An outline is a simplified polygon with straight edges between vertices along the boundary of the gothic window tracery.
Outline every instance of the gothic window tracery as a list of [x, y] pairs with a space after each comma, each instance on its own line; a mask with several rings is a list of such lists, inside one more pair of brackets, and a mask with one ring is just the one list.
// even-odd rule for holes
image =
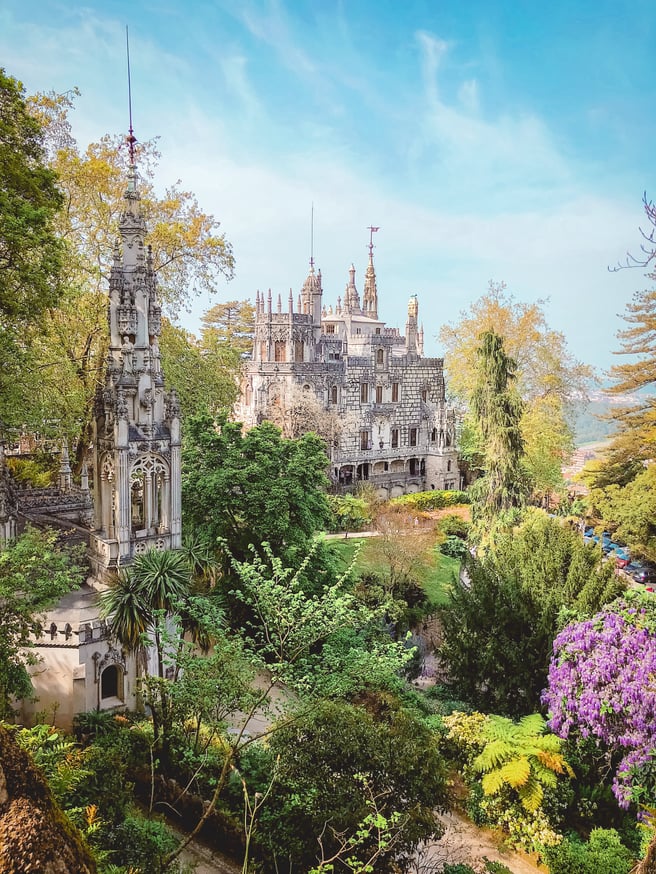
[[169, 471], [167, 465], [161, 458], [154, 456], [144, 456], [136, 460], [130, 472], [130, 496], [131, 528], [132, 532], [147, 530], [151, 531], [157, 528], [168, 526], [168, 521], [164, 516], [164, 508], [168, 507], [167, 494], [169, 487]]

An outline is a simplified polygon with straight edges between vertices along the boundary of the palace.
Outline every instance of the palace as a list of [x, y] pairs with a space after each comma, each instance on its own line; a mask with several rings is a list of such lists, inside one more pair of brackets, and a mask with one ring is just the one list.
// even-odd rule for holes
[[313, 260], [295, 306], [291, 289], [285, 312], [279, 295], [274, 310], [270, 289], [267, 297], [257, 292], [253, 355], [247, 366], [237, 416], [248, 428], [266, 419], [281, 423], [294, 411], [304, 407], [319, 409], [323, 427], [312, 424], [305, 429], [321, 432], [330, 448], [331, 478], [336, 491], [353, 489], [359, 482], [371, 482], [382, 498], [430, 489], [454, 489], [459, 487], [454, 412], [446, 405], [443, 359], [423, 357], [424, 332], [418, 321], [419, 306], [415, 294], [410, 298], [404, 335], [378, 318], [378, 295], [371, 237], [362, 300], [356, 287], [355, 266], [351, 266], [343, 299], [338, 297], [335, 308], [324, 305], [321, 271], [315, 272]]

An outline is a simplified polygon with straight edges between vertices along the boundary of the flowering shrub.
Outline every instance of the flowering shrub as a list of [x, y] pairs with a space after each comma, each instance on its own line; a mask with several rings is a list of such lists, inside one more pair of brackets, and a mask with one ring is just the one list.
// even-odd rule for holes
[[575, 731], [623, 754], [613, 782], [613, 791], [621, 806], [626, 808], [632, 800], [655, 801], [644, 797], [644, 786], [655, 785], [652, 766], [656, 749], [656, 607], [653, 598], [643, 593], [631, 592], [591, 619], [568, 625], [554, 640], [554, 655], [549, 670], [548, 687], [542, 698], [549, 708], [551, 729], [565, 738]]
[[455, 711], [449, 715], [443, 718], [443, 723], [448, 730], [446, 738], [455, 747], [457, 760], [462, 764], [468, 764], [481, 752], [485, 744], [483, 736], [483, 730], [489, 718], [487, 715], [477, 712], [469, 714], [459, 711]]
[[496, 825], [501, 826], [508, 835], [507, 841], [512, 847], [530, 852], [541, 852], [547, 847], [557, 846], [562, 840], [562, 835], [555, 831], [543, 809], [539, 809], [533, 812], [529, 812], [520, 805], [515, 803], [500, 812], [494, 821]]

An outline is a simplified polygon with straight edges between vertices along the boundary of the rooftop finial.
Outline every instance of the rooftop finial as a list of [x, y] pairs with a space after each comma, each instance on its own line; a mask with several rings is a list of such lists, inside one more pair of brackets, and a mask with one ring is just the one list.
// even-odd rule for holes
[[126, 42], [127, 64], [128, 90], [129, 116], [129, 133], [126, 139], [128, 145], [130, 158], [130, 164], [133, 168], [135, 164], [135, 150], [134, 148], [137, 141], [133, 131], [131, 93], [131, 74], [130, 65], [129, 36], [128, 27], [126, 24]]
[[373, 253], [373, 233], [374, 233], [380, 230], [380, 227], [369, 226], [367, 229], [370, 231], [370, 241], [368, 245], [370, 258], [372, 257]]

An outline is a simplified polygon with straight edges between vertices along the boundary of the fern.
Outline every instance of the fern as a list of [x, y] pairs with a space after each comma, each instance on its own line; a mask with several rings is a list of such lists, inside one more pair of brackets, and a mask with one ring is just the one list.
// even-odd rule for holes
[[557, 784], [558, 775], [573, 776], [573, 771], [560, 751], [561, 739], [551, 734], [545, 734], [546, 724], [541, 714], [532, 714], [515, 723], [510, 719], [498, 716], [490, 716], [481, 731], [486, 744], [473, 763], [474, 770], [483, 774], [482, 781], [483, 793], [488, 796], [497, 795], [506, 787], [516, 792], [523, 807], [530, 812], [538, 811], [542, 803], [545, 788], [554, 788]]
[[530, 779], [527, 784], [519, 789], [518, 793], [522, 806], [529, 812], [534, 813], [540, 808], [544, 795], [543, 785], [535, 779]]
[[499, 772], [504, 782], [508, 783], [513, 788], [519, 788], [525, 786], [528, 782], [531, 775], [531, 767], [529, 761], [526, 757], [522, 756], [508, 762], [501, 768]]

